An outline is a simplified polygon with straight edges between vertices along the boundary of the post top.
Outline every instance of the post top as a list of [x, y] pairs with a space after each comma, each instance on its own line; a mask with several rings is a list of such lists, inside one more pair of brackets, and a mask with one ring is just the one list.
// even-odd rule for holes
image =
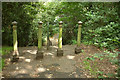
[[61, 22], [60, 20], [59, 24], [63, 24], [62, 20]]
[[38, 24], [42, 24], [44, 22], [41, 21], [39, 22], [38, 23]]
[[80, 22], [79, 20], [78, 24], [82, 24], [81, 20]]
[[14, 25], [17, 25], [17, 22], [15, 21], [11, 23]]

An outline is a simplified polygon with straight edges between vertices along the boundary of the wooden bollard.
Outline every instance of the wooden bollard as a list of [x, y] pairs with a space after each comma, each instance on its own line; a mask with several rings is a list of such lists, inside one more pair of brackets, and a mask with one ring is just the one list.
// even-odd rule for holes
[[61, 20], [59, 23], [59, 36], [58, 43], [57, 56], [63, 56], [63, 55], [62, 42], [62, 26], [63, 22]]
[[17, 22], [15, 20], [13, 23], [12, 21], [13, 27], [13, 49], [14, 49], [13, 53], [13, 57], [11, 61], [13, 62], [17, 62], [19, 59], [19, 54], [18, 49], [17, 45], [18, 47], [17, 34]]
[[41, 21], [37, 23], [39, 24], [38, 28], [38, 50], [36, 55], [36, 59], [43, 59], [43, 54], [44, 52], [42, 50], [42, 23], [44, 22]]
[[82, 51], [81, 47], [80, 49], [81, 39], [81, 30], [82, 22], [80, 20], [78, 23], [79, 27], [78, 25], [78, 30], [77, 43], [77, 47], [75, 49], [75, 54], [81, 53]]

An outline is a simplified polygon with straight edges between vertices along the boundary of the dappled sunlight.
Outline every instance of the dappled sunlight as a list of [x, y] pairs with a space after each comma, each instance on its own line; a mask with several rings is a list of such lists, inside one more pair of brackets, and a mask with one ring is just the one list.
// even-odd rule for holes
[[51, 40], [55, 40], [54, 37], [51, 37], [50, 40], [51, 42]]
[[14, 43], [14, 51], [17, 50], [17, 39]]
[[47, 55], [53, 56], [53, 54], [49, 52], [44, 54]]
[[58, 45], [58, 39], [59, 35], [58, 34], [54, 34], [53, 37], [50, 37], [50, 41], [52, 42], [52, 45]]
[[52, 78], [53, 74], [45, 74], [45, 77], [48, 78]]
[[31, 62], [31, 59], [25, 59], [25, 62]]
[[[50, 3], [48, 2], [53, 2], [55, 0], [46, 0], [44, 4], [42, 4], [46, 6]], [[42, 0], [39, 0], [40, 3]]]
[[26, 53], [27, 52], [31, 54], [36, 54], [37, 52], [37, 50], [23, 50], [23, 53]]
[[51, 46], [54, 48], [58, 48], [58, 46]]
[[24, 54], [26, 52], [31, 52], [31, 50], [23, 50]]
[[67, 59], [74, 59], [75, 57], [76, 56], [68, 55], [67, 54]]
[[25, 69], [21, 69], [20, 71], [19, 69], [19, 73], [23, 74], [27, 74], [29, 72]]
[[17, 66], [16, 69], [17, 70], [20, 68]]
[[47, 69], [43, 67], [39, 67], [38, 69], [37, 67], [37, 72], [45, 72], [46, 70]]
[[17, 71], [13, 71], [9, 73], [12, 75], [17, 75], [19, 73]]
[[50, 41], [52, 41], [56, 43], [58, 42], [58, 39], [57, 39], [53, 37], [52, 38], [51, 36]]
[[25, 68], [30, 69], [32, 69], [32, 66], [30, 65], [26, 65]]
[[22, 56], [18, 57], [21, 59], [25, 59], [26, 58]]
[[[37, 0], [33, 2], [24, 3], [19, 0], [19, 3], [3, 3], [2, 11], [3, 15], [2, 14], [3, 19], [2, 26], [3, 27], [1, 31], [4, 34], [1, 34], [3, 43], [0, 47], [0, 50], [2, 59], [0, 58], [1, 62], [0, 69], [1, 69], [0, 76], [7, 78], [46, 78], [50, 79], [55, 78], [117, 78], [120, 76], [117, 74], [119, 66], [118, 58], [120, 58], [119, 53], [119, 28], [120, 14], [118, 8], [120, 8], [120, 3], [107, 3], [91, 3], [91, 1], [87, 3], [76, 2], [68, 0]], [[98, 2], [101, 0], [97, 0]]]
[[47, 54], [52, 56], [54, 54], [51, 53], [49, 53]]

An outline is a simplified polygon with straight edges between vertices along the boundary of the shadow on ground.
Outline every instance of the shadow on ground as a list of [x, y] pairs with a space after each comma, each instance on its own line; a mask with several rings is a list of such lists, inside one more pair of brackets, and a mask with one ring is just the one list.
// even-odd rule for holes
[[41, 60], [37, 60], [35, 59], [37, 50], [37, 47], [20, 47], [19, 49], [20, 57], [20, 61], [15, 63], [10, 63], [8, 58], [7, 60], [8, 60], [5, 67], [3, 69], [3, 77], [8, 78], [78, 78], [82, 77], [80, 75], [82, 74], [82, 70], [80, 69], [76, 66], [74, 65], [76, 65], [76, 61], [74, 59], [76, 55], [75, 56], [74, 51], [75, 45], [65, 45], [64, 47], [63, 45], [64, 55], [62, 57], [58, 57], [56, 56], [57, 46], [52, 46], [51, 45], [50, 50], [46, 50], [46, 47], [43, 47], [44, 53], [44, 58]]

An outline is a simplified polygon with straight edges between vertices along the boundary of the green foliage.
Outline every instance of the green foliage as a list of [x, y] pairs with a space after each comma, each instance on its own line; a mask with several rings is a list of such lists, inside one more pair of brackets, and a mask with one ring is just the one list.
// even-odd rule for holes
[[[95, 63], [91, 66], [90, 62], [85, 60], [84, 63], [85, 69], [89, 70], [90, 74], [96, 76], [97, 74], [97, 70], [96, 63]], [[86, 59], [88, 59], [87, 57]], [[90, 58], [89, 57], [89, 59], [90, 59]]]
[[119, 52], [114, 50], [112, 51], [114, 52], [111, 52], [107, 50], [103, 51], [107, 54], [107, 57], [114, 58], [116, 58], [117, 57]]
[[[33, 3], [26, 3], [22, 2], [24, 3], [12, 2], [14, 3], [8, 2], [3, 2], [2, 5], [3, 6], [2, 9], [3, 7], [2, 11], [3, 9], [2, 14], [2, 25], [3, 23], [2, 28], [3, 30], [2, 35], [3, 45], [7, 45], [12, 46], [13, 41], [12, 40], [13, 36], [12, 35], [12, 27], [11, 23], [16, 20], [19, 23], [17, 24], [18, 38], [19, 46], [24, 46], [28, 44], [29, 42], [33, 43], [31, 42], [35, 41], [33, 37], [33, 40], [31, 40], [33, 36], [30, 35], [32, 35], [31, 31], [32, 33], [34, 23], [33, 20], [36, 17], [37, 11], [35, 8], [37, 7], [33, 5], [35, 4]], [[38, 4], [37, 2], [36, 5]]]
[[102, 57], [105, 55], [98, 53], [99, 54], [96, 53], [90, 57], [86, 57], [85, 59], [93, 61], [97, 58], [100, 60], [101, 60], [105, 59]]
[[113, 22], [109, 23], [111, 24], [101, 27], [99, 27], [94, 30], [89, 30], [89, 32], [87, 33], [91, 33], [93, 34], [87, 34], [89, 35], [85, 38], [88, 39], [91, 37], [93, 39], [89, 42], [92, 43], [97, 46], [101, 48], [104, 47], [108, 48], [112, 50], [119, 47], [119, 42], [120, 44], [119, 40], [118, 35], [119, 37], [119, 29], [120, 29], [117, 22], [116, 24]]
[[112, 73], [108, 73], [107, 76], [110, 77], [117, 77], [117, 75]]
[[1, 70], [3, 68], [5, 64], [5, 60], [3, 58], [2, 61], [2, 65]]
[[[39, 21], [43, 21], [43, 36], [46, 37], [49, 29], [49, 36], [53, 36], [55, 34], [59, 32], [59, 21], [63, 21], [63, 36], [62, 34], [63, 40], [63, 44], [76, 44], [78, 27], [78, 21], [83, 21], [82, 28], [81, 42], [88, 45], [95, 45], [101, 48], [105, 47], [111, 50], [118, 48], [120, 43], [119, 39], [120, 35], [120, 20], [119, 11], [120, 3], [109, 2], [107, 3], [101, 2], [103, 3], [91, 2], [84, 3], [80, 2], [44, 2], [36, 3], [32, 2], [24, 3], [18, 3], [16, 2], [12, 3], [6, 2], [8, 3], [3, 3], [3, 9], [2, 13], [3, 18], [2, 19], [3, 25], [2, 32], [3, 36], [2, 38], [4, 42], [2, 43], [5, 45], [12, 45], [12, 27], [11, 22], [15, 20], [18, 22], [18, 29], [17, 27], [18, 33], [18, 38], [19, 46], [33, 45], [37, 45], [38, 22]], [[48, 23], [49, 21], [49, 25]]]
[[13, 47], [7, 46], [2, 46], [2, 55], [5, 55], [9, 53], [13, 50]]
[[[65, 22], [63, 34], [63, 43], [65, 44], [69, 44], [73, 43], [74, 45], [74, 40], [76, 40], [77, 34], [77, 26], [79, 25], [76, 25], [79, 20], [81, 20], [83, 22], [82, 33], [82, 42], [86, 44], [93, 44], [101, 48], [104, 47], [108, 48], [112, 50], [119, 47], [120, 42], [119, 41], [119, 37], [120, 37], [119, 33], [120, 29], [119, 24], [120, 26], [119, 21], [120, 21], [118, 13], [118, 5], [120, 4], [112, 3], [71, 3], [67, 2], [69, 3], [61, 3], [61, 7], [59, 8], [62, 10], [58, 10], [59, 15], [63, 17], [60, 18], [61, 21], [62, 19], [64, 23]], [[115, 16], [117, 17], [114, 17]], [[69, 36], [70, 35], [72, 36]]]
[[3, 66], [4, 68], [5, 62], [5, 60], [3, 59], [1, 60], [0, 61], [0, 71], [1, 73]]
[[1, 73], [3, 66], [4, 68], [4, 59], [3, 59], [1, 60], [0, 61], [0, 71]]
[[72, 40], [72, 44], [77, 44], [77, 41], [76, 40]]
[[93, 56], [94, 58], [98, 58], [99, 60], [103, 60], [103, 56], [105, 55], [101, 54], [97, 53], [99, 54], [94, 54]]
[[97, 78], [101, 79], [106, 77], [103, 76], [103, 72], [102, 71], [98, 71], [98, 77]]
[[[105, 74], [102, 71], [97, 71], [98, 69], [97, 67], [94, 66], [98, 63], [95, 62], [96, 59], [102, 60], [106, 58], [108, 58], [110, 63], [111, 61], [112, 65], [118, 65], [119, 66], [119, 64], [118, 64], [118, 58], [117, 58], [119, 53], [118, 51], [113, 50], [113, 52], [108, 51], [108, 50], [104, 51], [104, 53], [96, 53], [94, 55], [91, 55], [91, 57], [86, 57], [84, 61], [84, 66], [85, 66], [85, 69], [89, 70], [90, 71], [90, 74], [95, 75], [97, 76], [97, 78], [100, 78], [101, 79], [101, 78], [106, 78], [103, 75]], [[112, 77], [115, 77], [116, 78], [118, 77], [118, 74], [120, 73], [120, 67], [118, 67], [117, 71], [118, 71], [118, 74], [114, 74], [114, 73], [113, 74], [106, 74], [110, 78]], [[94, 64], [90, 65], [90, 62], [89, 61], [91, 61], [94, 62]], [[95, 69], [96, 68], [96, 69]], [[95, 69], [95, 70], [94, 69]]]
[[107, 54], [106, 57], [108, 57], [110, 61], [112, 64], [116, 64], [119, 65], [118, 62], [118, 57], [117, 59], [118, 55], [119, 52], [115, 51], [111, 52], [106, 50], [107, 51], [103, 51]]
[[90, 60], [94, 61], [96, 59], [92, 57], [86, 57], [87, 60]]
[[[83, 42], [87, 42], [89, 44], [93, 44], [101, 48], [104, 47], [111, 49], [119, 48], [118, 47], [120, 42], [119, 41], [119, 35], [120, 37], [119, 32], [120, 29], [119, 24], [120, 26], [119, 22], [120, 20], [119, 18], [118, 20], [119, 16], [117, 13], [117, 5], [114, 3], [100, 3], [98, 4], [102, 6], [101, 7], [99, 6], [98, 8], [98, 5], [94, 5], [94, 3], [90, 4], [92, 5], [92, 9], [85, 14], [87, 16], [85, 17], [89, 19], [89, 20], [85, 22], [84, 26], [86, 27], [85, 29], [83, 26], [83, 32], [82, 32], [84, 36]], [[110, 6], [111, 5], [112, 7], [106, 8], [106, 6]], [[113, 10], [112, 6], [113, 7], [115, 8]], [[87, 29], [86, 28], [88, 27], [89, 25], [89, 28]], [[98, 10], [100, 11], [96, 11], [98, 12], [95, 11]], [[95, 4], [97, 4], [96, 2]], [[100, 10], [98, 9], [102, 9]], [[114, 17], [115, 16], [117, 17]], [[85, 36], [86, 35], [88, 36]]]
[[[2, 55], [5, 55], [9, 53], [13, 50], [13, 47], [7, 46], [2, 46], [1, 50], [0, 48], [0, 53], [2, 53]], [[0, 70], [4, 67], [5, 63], [4, 64], [5, 60], [3, 58], [1, 61], [0, 59], [0, 63], [3, 65], [0, 65]]]

